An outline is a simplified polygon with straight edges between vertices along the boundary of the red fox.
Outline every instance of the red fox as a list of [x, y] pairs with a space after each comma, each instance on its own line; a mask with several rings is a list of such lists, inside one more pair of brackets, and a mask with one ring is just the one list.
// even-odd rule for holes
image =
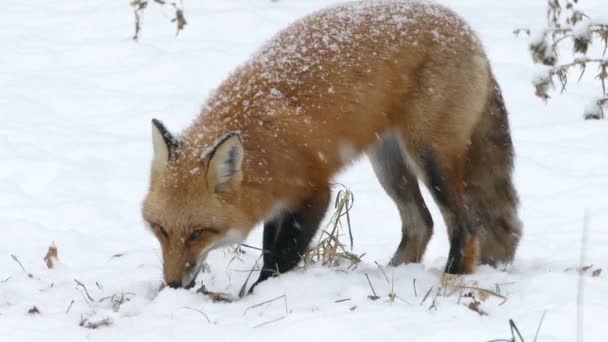
[[164, 280], [170, 287], [192, 287], [207, 252], [221, 245], [241, 242], [257, 224], [263, 222], [263, 268], [255, 285], [273, 275], [291, 270], [299, 263], [327, 210], [330, 198], [332, 176], [362, 155], [368, 155], [378, 179], [399, 210], [402, 221], [402, 238], [391, 260], [392, 265], [420, 262], [433, 231], [433, 221], [419, 190], [418, 178], [430, 189], [447, 225], [450, 245], [445, 273], [460, 274], [473, 272], [477, 263], [498, 264], [512, 261], [522, 230], [517, 214], [518, 198], [512, 182], [513, 150], [505, 105], [480, 41], [468, 25], [451, 10], [426, 1], [406, 1], [368, 1], [348, 3], [318, 11], [288, 26], [224, 81], [206, 103], [195, 121], [179, 136], [172, 135], [160, 121], [153, 120], [153, 157], [149, 190], [143, 204], [143, 216], [162, 246]]

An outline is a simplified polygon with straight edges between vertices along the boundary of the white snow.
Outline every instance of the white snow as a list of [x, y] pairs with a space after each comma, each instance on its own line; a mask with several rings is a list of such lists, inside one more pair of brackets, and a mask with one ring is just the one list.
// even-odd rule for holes
[[[356, 254], [367, 253], [355, 271], [317, 266], [283, 275], [259, 285], [254, 294], [232, 303], [213, 303], [209, 297], [191, 291], [166, 289], [158, 292], [162, 274], [159, 245], [141, 219], [140, 206], [148, 185], [149, 164], [152, 158], [151, 117], [161, 118], [174, 133], [186, 127], [195, 117], [206, 98], [228, 74], [288, 23], [334, 2], [327, 0], [244, 0], [184, 1], [187, 27], [176, 39], [170, 11], [151, 4], [145, 13], [140, 43], [132, 42], [133, 16], [127, 1], [83, 1], [5, 0], [0, 15], [0, 278], [0, 341], [78, 341], [87, 340], [148, 341], [182, 340], [187, 341], [277, 340], [304, 341], [481, 341], [510, 337], [508, 319], [513, 319], [527, 342], [533, 339], [542, 314], [547, 312], [537, 341], [576, 341], [578, 307], [582, 312], [584, 342], [604, 341], [608, 302], [608, 121], [582, 121], [581, 114], [590, 98], [598, 95], [597, 83], [572, 84], [566, 94], [554, 95], [546, 106], [534, 96], [531, 79], [540, 67], [532, 64], [526, 39], [512, 34], [517, 27], [542, 28], [545, 18], [545, 1], [441, 0], [462, 15], [481, 36], [509, 108], [516, 153], [515, 182], [520, 195], [524, 234], [514, 264], [505, 271], [482, 265], [475, 274], [463, 278], [468, 284], [496, 291], [497, 285], [507, 302], [491, 296], [479, 306], [488, 316], [481, 316], [466, 307], [472, 299], [432, 294], [421, 304], [428, 289], [439, 285], [448, 249], [445, 228], [438, 210], [425, 191], [435, 223], [435, 234], [422, 264], [384, 268], [399, 298], [392, 304], [387, 301], [391, 286], [373, 261], [386, 266], [401, 237], [398, 213], [382, 190], [366, 160], [357, 163], [336, 180], [352, 189], [356, 200], [351, 214]], [[213, 252], [206, 261], [212, 270], [199, 276], [209, 290], [224, 292], [235, 298], [259, 254], [251, 248], [236, 259], [232, 248]], [[583, 304], [577, 304], [581, 247], [584, 212], [589, 213], [583, 265], [594, 265], [582, 278]], [[582, 7], [596, 19], [608, 17], [604, 0], [582, 0]], [[48, 270], [43, 259], [52, 242], [58, 247], [58, 262]], [[110, 326], [89, 329], [78, 325], [83, 317], [92, 323], [110, 317]], [[258, 227], [245, 243], [261, 247], [262, 235]], [[381, 299], [372, 301], [366, 273]], [[284, 295], [282, 299], [255, 308], [251, 306]], [[395, 25], [408, 25], [401, 17], [394, 17]], [[26, 313], [35, 305], [41, 314]], [[598, 278], [590, 273], [603, 268]], [[24, 272], [11, 255], [23, 263]]]

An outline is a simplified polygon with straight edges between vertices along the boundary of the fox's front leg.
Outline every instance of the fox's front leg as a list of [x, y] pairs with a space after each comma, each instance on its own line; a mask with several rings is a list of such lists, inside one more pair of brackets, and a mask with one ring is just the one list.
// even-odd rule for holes
[[286, 209], [278, 215], [265, 223], [264, 227], [263, 248], [263, 268], [257, 281], [252, 287], [250, 291], [258, 284], [268, 278], [288, 271], [294, 268], [300, 261], [303, 255], [306, 251], [312, 238], [315, 234], [323, 218], [329, 204], [330, 198], [330, 191], [328, 186], [320, 190], [318, 189], [297, 209]]

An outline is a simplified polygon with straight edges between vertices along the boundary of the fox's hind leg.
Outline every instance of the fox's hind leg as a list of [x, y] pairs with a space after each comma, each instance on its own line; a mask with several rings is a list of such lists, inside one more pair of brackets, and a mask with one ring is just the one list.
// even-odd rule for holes
[[317, 188], [297, 209], [288, 208], [264, 224], [263, 243], [263, 267], [258, 280], [251, 289], [261, 282], [271, 277], [291, 270], [298, 264], [306, 251], [321, 222], [328, 207], [330, 199], [330, 188], [326, 186], [321, 189]]
[[433, 221], [420, 192], [418, 180], [406, 162], [399, 137], [394, 134], [387, 134], [369, 150], [368, 155], [378, 179], [385, 190], [395, 203], [399, 211], [402, 222], [402, 239], [390, 263], [395, 266], [404, 263], [420, 262], [433, 232]]
[[455, 140], [436, 145], [422, 141], [415, 145], [411, 141], [405, 145], [408, 156], [412, 157], [420, 170], [421, 174], [440, 209], [448, 230], [450, 246], [445, 272], [455, 274], [472, 273], [480, 258], [480, 244], [477, 226], [472, 224], [470, 212], [464, 202], [465, 172], [467, 148], [465, 143], [459, 144]]

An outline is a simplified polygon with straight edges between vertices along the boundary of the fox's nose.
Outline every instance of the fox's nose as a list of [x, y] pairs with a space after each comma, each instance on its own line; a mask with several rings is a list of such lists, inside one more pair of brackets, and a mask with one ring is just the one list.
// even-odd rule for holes
[[169, 282], [167, 285], [172, 288], [177, 289], [177, 288], [181, 288], [182, 284], [181, 285], [181, 281], [171, 281], [173, 282]]

